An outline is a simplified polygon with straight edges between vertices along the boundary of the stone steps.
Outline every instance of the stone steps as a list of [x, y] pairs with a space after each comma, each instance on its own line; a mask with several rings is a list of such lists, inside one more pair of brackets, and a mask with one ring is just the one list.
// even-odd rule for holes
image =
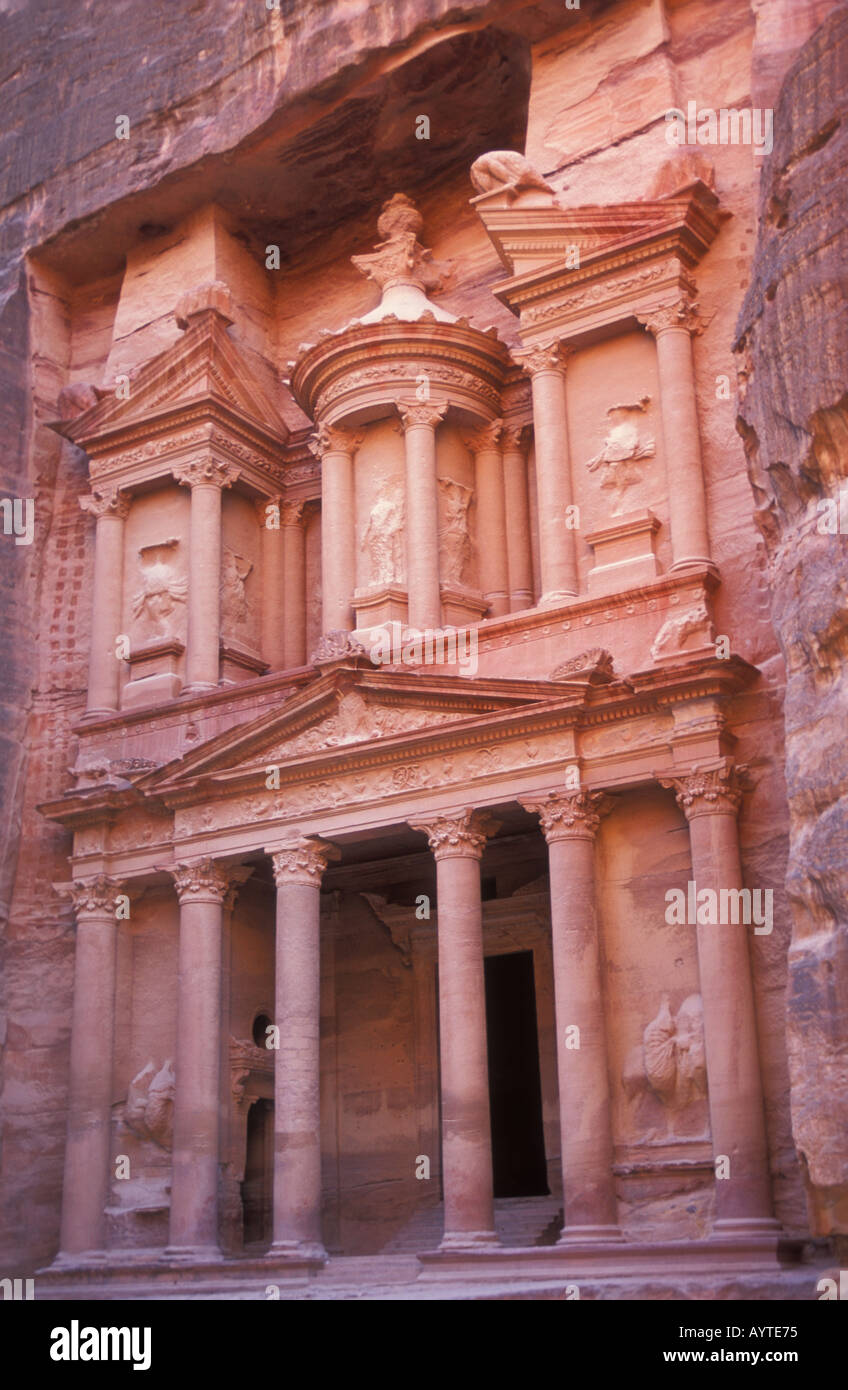
[[[540, 1197], [496, 1199], [494, 1204], [496, 1229], [503, 1245], [515, 1247], [555, 1244], [562, 1224], [562, 1200], [548, 1195]], [[444, 1213], [443, 1202], [418, 1211], [384, 1247], [383, 1255], [411, 1254], [436, 1249], [442, 1237]]]

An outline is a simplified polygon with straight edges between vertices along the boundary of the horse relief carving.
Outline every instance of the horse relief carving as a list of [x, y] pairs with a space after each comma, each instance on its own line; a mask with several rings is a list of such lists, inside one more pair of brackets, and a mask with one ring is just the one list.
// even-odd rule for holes
[[175, 1076], [171, 1059], [167, 1059], [158, 1072], [153, 1061], [149, 1061], [130, 1083], [124, 1108], [123, 1120], [127, 1127], [141, 1139], [151, 1141], [166, 1150], [172, 1147], [173, 1122], [173, 1105], [175, 1090]]
[[690, 994], [681, 1004], [676, 1014], [672, 1014], [668, 994], [663, 993], [657, 1014], [644, 1029], [642, 1044], [628, 1054], [622, 1074], [624, 1093], [635, 1106], [637, 1116], [641, 1116], [642, 1102], [649, 1098], [660, 1103], [665, 1119], [666, 1137], [703, 1132], [705, 1121], [692, 1107], [707, 1096], [707, 1085], [702, 1002], [700, 994]]

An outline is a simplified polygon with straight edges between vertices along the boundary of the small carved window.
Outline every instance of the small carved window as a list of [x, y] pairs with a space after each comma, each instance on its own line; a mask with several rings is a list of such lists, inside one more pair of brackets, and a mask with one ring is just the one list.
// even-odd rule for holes
[[258, 1047], [265, 1048], [268, 1036], [267, 1030], [271, 1025], [271, 1019], [264, 1013], [259, 1013], [254, 1020], [252, 1030], [252, 1036], [254, 1044]]

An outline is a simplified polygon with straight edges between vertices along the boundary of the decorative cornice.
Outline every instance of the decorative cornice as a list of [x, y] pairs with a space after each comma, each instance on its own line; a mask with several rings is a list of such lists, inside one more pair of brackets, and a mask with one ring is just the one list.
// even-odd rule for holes
[[116, 487], [109, 488], [105, 487], [101, 488], [93, 487], [90, 493], [79, 497], [79, 504], [82, 510], [95, 516], [98, 520], [104, 516], [111, 516], [124, 521], [129, 514], [132, 500], [130, 495]]
[[302, 837], [292, 844], [286, 845], [270, 854], [276, 886], [280, 889], [288, 884], [302, 884], [320, 888], [321, 880], [329, 862], [339, 860], [342, 854], [335, 845], [318, 837], [310, 838]]
[[397, 407], [401, 421], [401, 426], [404, 432], [411, 427], [426, 426], [435, 429], [444, 418], [448, 407], [448, 401], [422, 403], [402, 401], [397, 401]]
[[602, 792], [578, 790], [569, 792], [553, 791], [538, 798], [520, 798], [520, 804], [527, 810], [539, 815], [542, 830], [548, 843], [567, 838], [594, 838], [602, 817], [612, 809], [613, 801]]
[[213, 486], [221, 489], [230, 487], [241, 475], [241, 470], [226, 462], [206, 458], [202, 460], [194, 460], [175, 466], [172, 471], [177, 482], [191, 487], [202, 486]]
[[223, 905], [230, 891], [233, 877], [232, 872], [211, 858], [204, 858], [191, 863], [179, 863], [169, 870], [174, 880], [179, 902], [202, 902], [219, 903]]
[[409, 821], [410, 828], [426, 833], [436, 861], [451, 857], [481, 858], [487, 839], [497, 833], [501, 823], [490, 816], [487, 812], [467, 808], [456, 813], [440, 815], [424, 821]]
[[688, 820], [703, 814], [737, 814], [743, 794], [750, 784], [748, 766], [727, 760], [711, 768], [702, 768], [695, 764], [690, 772], [675, 776], [661, 776], [657, 778], [661, 786], [673, 790], [677, 801]]

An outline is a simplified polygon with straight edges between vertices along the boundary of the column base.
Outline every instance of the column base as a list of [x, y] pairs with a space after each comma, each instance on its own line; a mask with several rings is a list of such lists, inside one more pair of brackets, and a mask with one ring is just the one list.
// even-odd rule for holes
[[218, 1245], [211, 1244], [209, 1245], [187, 1246], [168, 1246], [163, 1250], [161, 1258], [165, 1263], [184, 1264], [202, 1262], [221, 1261], [224, 1257]]
[[673, 561], [669, 568], [669, 573], [675, 573], [692, 568], [697, 568], [708, 567], [712, 569], [717, 570], [715, 563], [709, 556], [692, 556]]
[[538, 607], [551, 607], [559, 605], [577, 597], [577, 592], [576, 591], [551, 591], [542, 595], [538, 602]]
[[709, 1240], [735, 1239], [741, 1237], [759, 1236], [774, 1238], [782, 1235], [782, 1227], [779, 1221], [773, 1218], [740, 1217], [742, 1218], [721, 1218], [714, 1221]]
[[442, 1252], [456, 1252], [473, 1251], [502, 1248], [500, 1240], [497, 1234], [493, 1229], [486, 1231], [445, 1232], [437, 1249]]
[[104, 1265], [109, 1258], [112, 1252], [102, 1249], [80, 1252], [68, 1252], [60, 1250], [47, 1268], [51, 1270], [66, 1270]]
[[220, 682], [194, 682], [183, 687], [179, 693], [179, 698], [188, 698], [194, 696], [206, 694], [216, 691], [220, 688]]
[[563, 1228], [557, 1242], [557, 1246], [590, 1243], [624, 1243], [625, 1238], [620, 1228], [616, 1225], [576, 1225]]
[[323, 1244], [319, 1241], [280, 1240], [272, 1243], [265, 1256], [267, 1260], [290, 1260], [299, 1262], [308, 1261], [324, 1263], [329, 1257]]
[[117, 707], [98, 707], [96, 708], [86, 709], [85, 713], [80, 717], [79, 723], [93, 722], [97, 720], [109, 718], [116, 716], [119, 712]]

